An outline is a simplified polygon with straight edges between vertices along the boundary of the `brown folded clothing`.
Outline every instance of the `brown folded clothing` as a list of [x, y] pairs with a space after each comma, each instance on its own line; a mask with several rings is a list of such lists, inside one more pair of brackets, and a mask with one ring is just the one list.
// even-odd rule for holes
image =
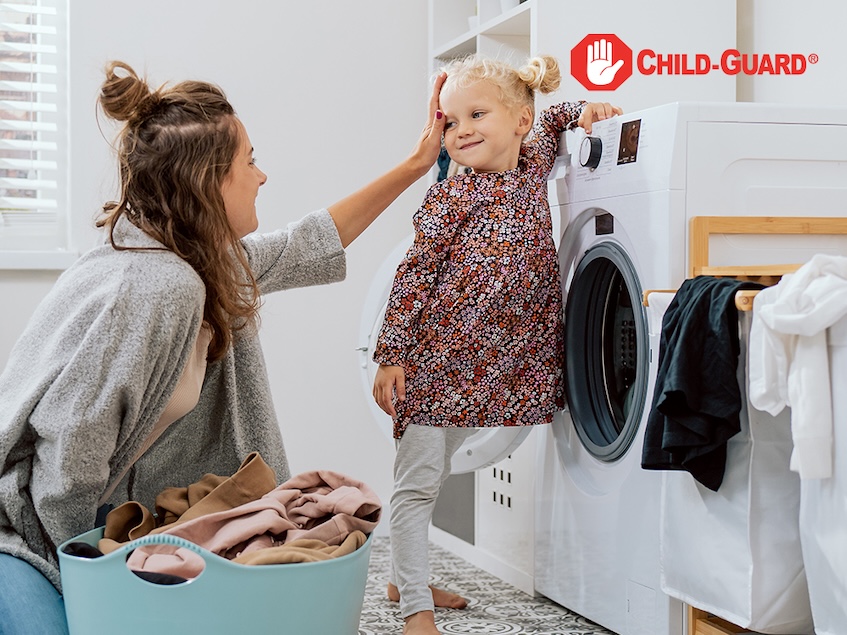
[[247, 456], [235, 474], [229, 477], [224, 477], [207, 474], [198, 482], [185, 488], [167, 488], [156, 497], [157, 530], [193, 519], [203, 515], [232, 509], [248, 502], [259, 499], [277, 486], [275, 474], [258, 453], [254, 452]]
[[300, 539], [281, 545], [261, 549], [236, 557], [232, 561], [240, 564], [251, 565], [262, 565], [313, 562], [328, 560], [352, 553], [366, 542], [367, 538], [363, 531], [355, 530], [339, 545], [329, 545], [322, 541], [314, 539]]
[[156, 518], [151, 514], [147, 508], [135, 501], [129, 501], [114, 509], [107, 515], [104, 536], [98, 543], [98, 548], [105, 554], [113, 552], [125, 543], [149, 534], [158, 534], [168, 528], [206, 514], [232, 509], [248, 502], [258, 499], [276, 487], [276, 478], [273, 471], [256, 451], [246, 457], [235, 474], [229, 477], [206, 474], [196, 483], [183, 488], [173, 487], [162, 491], [156, 498]]

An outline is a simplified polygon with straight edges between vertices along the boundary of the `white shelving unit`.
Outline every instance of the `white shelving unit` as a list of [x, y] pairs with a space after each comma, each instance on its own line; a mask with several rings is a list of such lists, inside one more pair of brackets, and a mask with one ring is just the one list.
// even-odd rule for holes
[[483, 568], [529, 594], [534, 594], [534, 539], [536, 431], [534, 429], [520, 446], [514, 450], [510, 456], [491, 467], [478, 471], [476, 475], [476, 545], [481, 552], [481, 564]]
[[[704, 101], [735, 101], [736, 77], [714, 72], [700, 76], [660, 73], [642, 75], [636, 71], [623, 85], [613, 91], [597, 90], [589, 91], [570, 74], [571, 49], [591, 33], [615, 33], [629, 46], [634, 54], [645, 48], [664, 54], [688, 53], [709, 53], [717, 61], [723, 51], [736, 45], [736, 0], [716, 0], [698, 5], [670, 0], [654, 0], [647, 11], [643, 4], [624, 0], [610, 0], [596, 10], [585, 12], [573, 3], [556, 0], [525, 0], [515, 5], [513, 0], [506, 6], [499, 0], [429, 0], [429, 58], [433, 75], [446, 60], [476, 52], [518, 64], [533, 55], [546, 54], [558, 58], [562, 72], [562, 85], [555, 94], [538, 97], [536, 106], [539, 110], [555, 102], [569, 100], [607, 101], [620, 106], [627, 112], [681, 100]], [[668, 27], [682, 20], [697, 25], [697, 29], [677, 29]]]
[[439, 66], [448, 60], [477, 52], [516, 62], [523, 60], [530, 54], [531, 13], [536, 0], [529, 0], [507, 7], [499, 0], [430, 0], [430, 57], [433, 71], [437, 71]]

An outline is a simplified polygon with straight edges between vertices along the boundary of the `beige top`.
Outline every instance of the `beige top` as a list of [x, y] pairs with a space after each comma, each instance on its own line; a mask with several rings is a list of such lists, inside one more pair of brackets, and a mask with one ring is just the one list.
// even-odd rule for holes
[[184, 371], [177, 384], [173, 394], [148, 438], [140, 448], [133, 460], [117, 478], [112, 480], [110, 485], [101, 497], [99, 502], [100, 506], [107, 501], [115, 489], [135, 462], [144, 454], [172, 423], [188, 413], [197, 405], [205, 376], [209, 343], [211, 339], [211, 330], [204, 324], [200, 329], [193, 353], [186, 366]]

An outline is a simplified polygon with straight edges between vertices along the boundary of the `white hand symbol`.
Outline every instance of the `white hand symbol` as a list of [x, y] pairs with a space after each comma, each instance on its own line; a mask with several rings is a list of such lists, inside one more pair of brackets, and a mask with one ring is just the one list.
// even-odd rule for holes
[[616, 73], [624, 63], [622, 59], [612, 64], [612, 42], [602, 39], [598, 41], [595, 41], [593, 45], [589, 44], [587, 48], [587, 76], [590, 82], [598, 86], [607, 85], [613, 81]]

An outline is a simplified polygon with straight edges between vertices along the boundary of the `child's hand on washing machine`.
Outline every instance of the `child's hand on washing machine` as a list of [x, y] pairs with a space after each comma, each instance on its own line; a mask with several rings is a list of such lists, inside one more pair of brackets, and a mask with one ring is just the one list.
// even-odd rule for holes
[[592, 124], [597, 121], [608, 119], [615, 115], [622, 115], [623, 111], [620, 107], [611, 105], [610, 103], [602, 102], [591, 102], [586, 104], [578, 120], [578, 125], [584, 129], [586, 134], [590, 134], [592, 129]]

